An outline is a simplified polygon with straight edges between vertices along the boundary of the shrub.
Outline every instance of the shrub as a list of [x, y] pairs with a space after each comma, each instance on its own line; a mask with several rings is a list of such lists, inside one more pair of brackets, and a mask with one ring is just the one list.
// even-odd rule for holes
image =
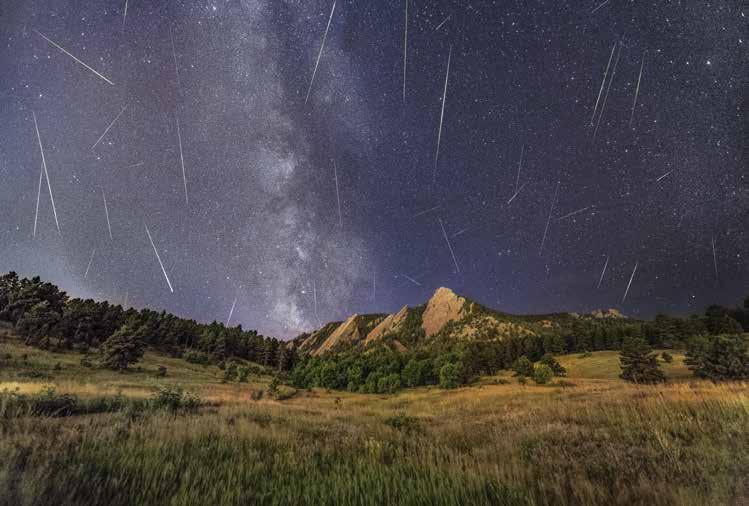
[[422, 431], [422, 429], [418, 418], [410, 416], [401, 413], [395, 416], [387, 418], [384, 423], [394, 429], [407, 434], [417, 433]]
[[190, 350], [184, 353], [183, 357], [187, 362], [199, 365], [204, 365], [206, 366], [210, 364], [210, 357], [206, 354], [199, 352]]
[[535, 366], [533, 374], [533, 379], [536, 384], [547, 384], [551, 380], [554, 375], [554, 373], [551, 368], [547, 364], [540, 363]]
[[525, 356], [521, 356], [513, 363], [512, 368], [515, 372], [515, 376], [524, 376], [529, 377], [533, 375], [534, 370], [533, 365], [529, 359]]
[[440, 368], [439, 379], [439, 386], [444, 389], [453, 389], [458, 387], [459, 385], [460, 368], [458, 364], [448, 363]]
[[80, 361], [81, 366], [88, 368], [92, 368], [93, 366], [93, 364], [88, 356], [84, 356]]
[[662, 351], [661, 357], [665, 363], [672, 363], [673, 361], [673, 359], [672, 355], [665, 351], [663, 353]]
[[237, 371], [237, 381], [242, 383], [246, 383], [250, 374], [250, 368], [248, 367], [240, 367]]
[[162, 387], [154, 394], [150, 400], [150, 406], [155, 409], [162, 409], [172, 412], [181, 411], [196, 411], [201, 404], [200, 399], [195, 395], [185, 391], [180, 387]]
[[167, 375], [167, 369], [165, 366], [159, 365], [157, 371], [156, 375], [159, 377], [166, 377]]
[[567, 371], [556, 359], [552, 354], [546, 354], [540, 359], [540, 363], [548, 366], [551, 370], [554, 376], [565, 376]]
[[396, 392], [400, 389], [401, 385], [400, 375], [397, 373], [392, 373], [379, 379], [377, 385], [377, 393], [387, 393], [391, 394]]
[[231, 362], [224, 368], [224, 375], [222, 381], [225, 382], [230, 382], [236, 379], [238, 374], [238, 369], [236, 363]]

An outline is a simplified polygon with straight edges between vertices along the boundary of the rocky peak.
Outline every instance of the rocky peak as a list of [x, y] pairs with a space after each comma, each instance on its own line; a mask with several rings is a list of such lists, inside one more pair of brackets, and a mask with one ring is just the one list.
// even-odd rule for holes
[[451, 321], [459, 320], [466, 314], [465, 307], [466, 299], [457, 295], [450, 288], [440, 287], [435, 292], [428, 302], [422, 317], [422, 327], [425, 331], [425, 335], [429, 337], [440, 331], [444, 325]]

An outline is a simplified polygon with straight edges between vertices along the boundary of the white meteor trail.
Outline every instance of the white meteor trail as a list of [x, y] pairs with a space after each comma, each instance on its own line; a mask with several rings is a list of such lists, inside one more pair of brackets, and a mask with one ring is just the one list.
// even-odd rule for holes
[[518, 191], [520, 176], [523, 161], [524, 153], [524, 144], [521, 148], [521, 153], [519, 162], [518, 167], [515, 190], [516, 192]]
[[237, 296], [235, 296], [234, 300], [231, 307], [227, 320], [226, 325], [226, 327], [228, 327], [232, 317], [237, 301]]
[[34, 30], [35, 32], [51, 44], [73, 59], [78, 63], [86, 68], [105, 81], [111, 85], [115, 84], [110, 80], [76, 57], [59, 45], [53, 41], [37, 30]]
[[154, 251], [156, 257], [160, 266], [166, 281], [171, 292], [174, 293], [174, 291], [167, 274], [161, 259], [155, 245], [147, 225], [144, 224], [150, 242]]
[[35, 113], [32, 111], [34, 122], [42, 159], [42, 165], [44, 170], [44, 174], [46, 179], [53, 211], [54, 216], [58, 233], [61, 233], [55, 205], [53, 196], [45, 158]]
[[526, 182], [518, 189], [508, 201], [507, 204], [509, 205], [519, 194], [528, 183]]
[[175, 47], [173, 38], [171, 25], [170, 24], [169, 29], [171, 46], [173, 58], [178, 89], [181, 89], [181, 86], [178, 65], [176, 55]]
[[403, 101], [405, 104], [406, 96], [406, 83], [407, 61], [408, 34], [408, 1], [410, 0], [405, 0], [405, 11], [404, 34], [403, 61]]
[[636, 90], [629, 123], [629, 126], [631, 129], [635, 110], [637, 103], [642, 76], [644, 64], [645, 52], [643, 52], [642, 60], [637, 83]]
[[712, 245], [712, 249], [714, 264], [716, 282], [718, 281], [718, 277], [717, 258], [715, 244], [715, 237], [713, 236], [711, 241]]
[[437, 31], [450, 19], [451, 15], [449, 15], [433, 30], [436, 31]]
[[318, 309], [316, 287], [316, 282], [313, 278], [313, 294], [314, 308], [314, 312], [315, 318], [317, 322], [317, 326], [320, 327], [320, 320], [318, 314]]
[[305, 105], [307, 104], [314, 81], [324, 47], [327, 36], [335, 9], [336, 5], [336, 1], [334, 1], [332, 7], [328, 22], [324, 34], [319, 52], [317, 58], [310, 83], [305, 100]]
[[638, 262], [636, 262], [631, 276], [624, 294], [622, 301], [622, 303], [626, 300], [628, 293], [635, 275], [636, 271], [638, 267]]
[[84, 276], [84, 279], [86, 279], [93, 261], [96, 250], [95, 247], [92, 251]]
[[601, 8], [610, 2], [612, 0], [606, 0], [600, 4], [591, 11], [590, 14], [594, 14], [596, 12]]
[[402, 276], [417, 286], [422, 286], [419, 282], [405, 274], [401, 274], [401, 276]]
[[187, 190], [186, 176], [185, 169], [183, 153], [181, 135], [179, 120], [175, 115], [178, 138], [180, 157], [182, 172], [186, 204], [189, 205], [189, 202]]
[[448, 237], [445, 230], [442, 220], [439, 217], [438, 220], [442, 230], [444, 238], [446, 242], [454, 263], [456, 270], [456, 274], [459, 274], [460, 272], [459, 266], [452, 247]]
[[339, 185], [337, 175], [337, 165], [335, 159], [333, 160], [334, 168], [334, 175], [336, 191], [338, 209], [339, 219], [339, 227], [342, 228], [342, 217], [340, 197], [339, 190]]
[[620, 57], [621, 53], [621, 43], [620, 43], [617, 51], [617, 55], [609, 82], [601, 109], [596, 126], [593, 137], [593, 142], [595, 142], [596, 136], [601, 123], [602, 118], [604, 114], [608, 96], [613, 82]]
[[110, 240], [113, 240], [113, 238], [110, 220], [108, 211], [108, 207], [105, 193], [103, 189], [102, 188], [102, 193], [103, 197], [105, 214], [107, 222], [109, 234], [110, 236]]
[[376, 271], [373, 271], [373, 276], [372, 281], [373, 279], [372, 290], [372, 298], [373, 302], [376, 302]]
[[445, 107], [446, 95], [449, 77], [450, 65], [451, 59], [452, 45], [450, 47], [447, 65], [446, 74], [443, 92], [442, 102], [440, 119], [438, 133], [437, 144], [435, 156], [435, 160], [433, 176], [433, 182], [436, 182], [436, 173], [441, 141], [442, 132], [444, 115]]
[[605, 263], [603, 267], [601, 275], [598, 282], [597, 289], [599, 289], [602, 283], [609, 261], [609, 255], [607, 255]]
[[671, 171], [669, 171], [658, 178], [657, 177], [656, 182], [659, 182], [671, 174], [674, 170], [673, 168]]
[[613, 44], [611, 52], [606, 69], [604, 73], [603, 79], [595, 105], [592, 117], [591, 118], [591, 127], [594, 123], [594, 120], [603, 91], [605, 86], [606, 80], [614, 54], [616, 47], [616, 43]]
[[125, 0], [124, 12], [123, 17], [123, 21], [122, 28], [124, 32], [128, 8], [128, 0]]
[[130, 292], [126, 290], [126, 292], [123, 304], [123, 309], [127, 309], [129, 293]]
[[43, 176], [44, 172], [43, 171], [43, 167], [40, 167], [40, 174], [38, 188], [38, 192], [36, 204], [36, 210], [35, 215], [33, 232], [32, 237], [36, 236], [38, 217], [40, 199], [42, 183]]
[[412, 218], [415, 218], [434, 211], [442, 207], [440, 206], [442, 205], [438, 205], [433, 207], [419, 212], [413, 215]]
[[593, 207], [592, 205], [569, 213], [559, 218], [557, 218], [557, 222], [562, 220], [576, 215], [585, 211]]
[[543, 236], [539, 252], [540, 256], [542, 253], [543, 249], [547, 235], [550, 222], [554, 207], [557, 197], [560, 184], [559, 185], [559, 181], [556, 186], [555, 192], [551, 204], [549, 214]]
[[94, 149], [105, 136], [114, 124], [124, 112], [127, 108], [126, 104], [122, 109], [117, 115], [114, 119], [107, 127], [102, 134], [93, 145], [90, 150], [94, 150]]

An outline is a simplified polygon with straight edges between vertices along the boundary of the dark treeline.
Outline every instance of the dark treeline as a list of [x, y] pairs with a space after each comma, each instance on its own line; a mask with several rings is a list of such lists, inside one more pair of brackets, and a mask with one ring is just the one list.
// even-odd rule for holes
[[220, 323], [201, 324], [195, 321], [177, 317], [164, 311], [125, 309], [118, 305], [69, 297], [56, 286], [37, 277], [31, 279], [20, 278], [14, 271], [0, 277], [0, 319], [13, 325], [15, 331], [27, 344], [46, 349], [78, 351], [84, 353], [103, 347], [112, 336], [135, 341], [146, 347], [177, 357], [183, 356], [191, 361], [220, 363], [232, 357], [253, 361], [271, 368], [291, 369], [294, 359], [294, 352], [286, 347], [284, 342], [260, 335], [255, 330], [243, 330], [241, 326], [227, 327]]

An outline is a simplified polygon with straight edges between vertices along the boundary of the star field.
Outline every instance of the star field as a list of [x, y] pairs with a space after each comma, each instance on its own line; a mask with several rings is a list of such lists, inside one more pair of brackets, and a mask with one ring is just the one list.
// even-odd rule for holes
[[[225, 321], [236, 296], [232, 323], [284, 338], [355, 312], [395, 312], [401, 305], [422, 303], [440, 285], [508, 312], [582, 311], [613, 306], [634, 317], [698, 312], [711, 303], [733, 304], [745, 296], [749, 282], [748, 252], [749, 186], [746, 155], [746, 10], [734, 2], [507, 2], [409, 1], [403, 91], [405, 1], [371, 2], [337, 0], [322, 53], [321, 45], [333, 2], [277, 0], [138, 2], [103, 2], [47, 0], [0, 6], [0, 111], [0, 269], [52, 280], [73, 295], [159, 308], [203, 321]], [[33, 117], [37, 120], [60, 226], [58, 234], [45, 177], [39, 192], [41, 157]], [[115, 84], [111, 84], [58, 49], [39, 34], [47, 37]], [[437, 164], [435, 156], [444, 93], [444, 116]], [[163, 274], [146, 233], [147, 225], [163, 265]], [[638, 267], [626, 299], [622, 300], [635, 263]], [[38, 193], [40, 197], [36, 237], [32, 235]]]

